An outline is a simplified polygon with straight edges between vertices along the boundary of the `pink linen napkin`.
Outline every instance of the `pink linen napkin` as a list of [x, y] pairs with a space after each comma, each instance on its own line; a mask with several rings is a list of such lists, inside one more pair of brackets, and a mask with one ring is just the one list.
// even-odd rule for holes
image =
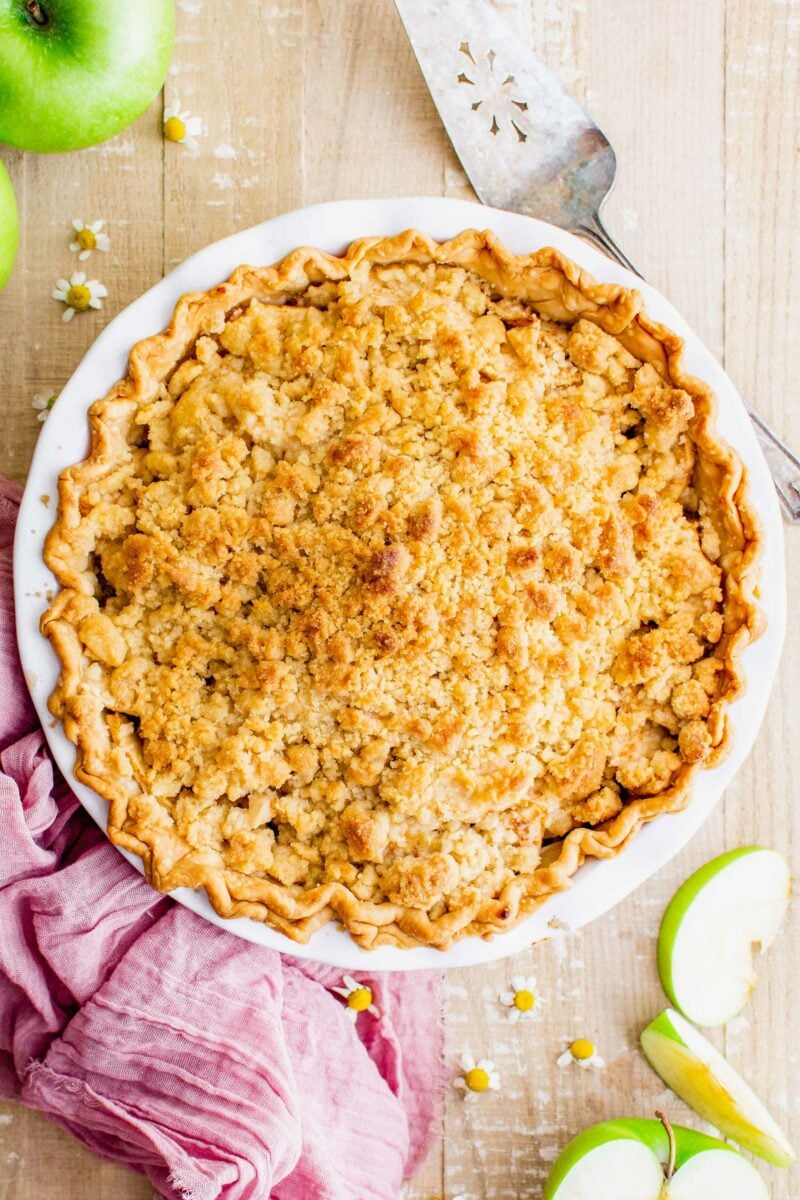
[[440, 974], [369, 975], [380, 1018], [362, 1012], [355, 1025], [331, 987], [341, 984], [343, 974], [246, 943], [152, 890], [89, 820], [54, 767], [24, 684], [16, 649], [11, 582], [11, 549], [20, 491], [0, 479], [0, 1094], [38, 1109], [98, 1155], [141, 1171], [168, 1200], [389, 1200], [424, 1157], [436, 1132], [443, 1078]]

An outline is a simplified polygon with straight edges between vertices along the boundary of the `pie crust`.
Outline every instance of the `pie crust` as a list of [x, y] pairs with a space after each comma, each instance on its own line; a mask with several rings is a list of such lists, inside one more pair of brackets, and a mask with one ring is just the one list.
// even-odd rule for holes
[[646, 316], [639, 292], [600, 283], [551, 247], [516, 257], [489, 232], [466, 231], [444, 244], [412, 231], [354, 242], [342, 258], [305, 247], [267, 268], [239, 267], [226, 284], [180, 299], [168, 329], [132, 348], [127, 376], [89, 410], [90, 455], [60, 475], [58, 519], [46, 542], [45, 559], [62, 586], [40, 624], [63, 664], [50, 707], [77, 748], [75, 776], [109, 801], [108, 833], [114, 843], [141, 856], [155, 888], [202, 887], [220, 915], [261, 919], [300, 943], [333, 918], [361, 945], [450, 946], [458, 938], [507, 930], [569, 882], [585, 859], [614, 857], [646, 821], [686, 806], [694, 773], [721, 758], [730, 740], [726, 708], [742, 689], [741, 652], [762, 628], [754, 595], [761, 536], [742, 463], [716, 432], [714, 394], [682, 368], [682, 339]]

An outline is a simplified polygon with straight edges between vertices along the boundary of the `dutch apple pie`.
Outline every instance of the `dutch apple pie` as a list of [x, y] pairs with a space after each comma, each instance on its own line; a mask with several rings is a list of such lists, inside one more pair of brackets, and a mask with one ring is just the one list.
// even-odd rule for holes
[[569, 882], [584, 859], [615, 856], [645, 821], [686, 805], [694, 773], [721, 758], [728, 740], [727, 706], [741, 689], [740, 652], [760, 629], [754, 594], [760, 535], [741, 461], [716, 433], [712, 392], [683, 370], [680, 338], [646, 317], [638, 292], [598, 283], [552, 248], [515, 257], [491, 234], [468, 231], [441, 245], [416, 232], [358, 241], [341, 257], [303, 248], [269, 268], [240, 267], [225, 284], [180, 300], [168, 329], [132, 349], [128, 376], [90, 408], [90, 455], [61, 476], [59, 514], [45, 553], [61, 587], [41, 624], [63, 663], [51, 706], [77, 747], [76, 776], [110, 801], [108, 828], [113, 842], [142, 856], [155, 888], [204, 887], [218, 913], [262, 919], [301, 943], [328, 920], [339, 920], [360, 945], [449, 946], [458, 938], [506, 930]]

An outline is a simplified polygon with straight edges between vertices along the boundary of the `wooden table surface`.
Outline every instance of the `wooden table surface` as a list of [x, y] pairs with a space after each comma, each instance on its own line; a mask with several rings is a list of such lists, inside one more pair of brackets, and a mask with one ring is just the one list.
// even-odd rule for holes
[[[59, 390], [106, 321], [188, 254], [218, 238], [300, 205], [334, 198], [410, 194], [470, 195], [389, 0], [178, 0], [179, 33], [165, 94], [203, 118], [204, 132], [197, 155], [161, 139], [162, 96], [132, 128], [104, 146], [69, 156], [36, 157], [2, 149], [20, 201], [23, 237], [18, 269], [0, 301], [3, 424], [0, 470], [23, 482], [39, 426], [30, 399], [45, 387]], [[497, 4], [589, 107], [617, 150], [621, 177], [606, 211], [607, 223], [633, 260], [674, 303], [722, 360], [745, 396], [800, 450], [797, 362], [800, 325], [800, 133], [800, 0], [505, 0]], [[447, 1098], [443, 1137], [406, 1195], [414, 1200], [462, 1194], [470, 1200], [534, 1199], [559, 1148], [577, 1130], [600, 1119], [666, 1108], [675, 1120], [695, 1120], [661, 1084], [636, 1049], [638, 1031], [666, 1004], [655, 972], [654, 939], [663, 907], [687, 873], [721, 850], [754, 841], [787, 849], [800, 868], [798, 700], [800, 626], [792, 619], [780, 677], [754, 751], [710, 820], [680, 856], [610, 915], [574, 937], [532, 950], [514, 961], [449, 974], [447, 1028], [451, 1064], [462, 1047], [497, 1061], [503, 1087], [466, 1107], [456, 1091]], [[800, 1145], [800, 966], [800, 901], [777, 944], [762, 963], [760, 984], [744, 1015], [715, 1038]], [[0, 1200], [143, 1200], [152, 1194], [145, 1180], [100, 1163], [31, 1112], [7, 1104], [0, 1114]], [[109, 288], [104, 310], [64, 324], [50, 293], [57, 278], [79, 268], [68, 247], [71, 220], [106, 220], [112, 248], [86, 264]], [[534, 973], [544, 1002], [538, 1020], [510, 1025], [497, 1004], [497, 993], [513, 972]], [[603, 1071], [558, 1070], [554, 1062], [567, 1039], [591, 1036], [608, 1063]], [[800, 1173], [764, 1167], [774, 1200], [800, 1195]], [[800, 587], [800, 529], [787, 532], [790, 595]]]

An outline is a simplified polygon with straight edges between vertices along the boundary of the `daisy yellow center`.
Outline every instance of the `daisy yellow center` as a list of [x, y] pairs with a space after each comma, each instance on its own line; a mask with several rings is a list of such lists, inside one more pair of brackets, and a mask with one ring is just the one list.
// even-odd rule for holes
[[570, 1047], [571, 1054], [576, 1060], [583, 1061], [590, 1059], [595, 1054], [595, 1046], [589, 1039], [578, 1039], [573, 1041]]
[[164, 137], [174, 142], [180, 142], [186, 137], [186, 126], [183, 120], [177, 116], [171, 116], [164, 124]]
[[80, 312], [85, 311], [89, 308], [91, 300], [91, 293], [89, 289], [86, 285], [72, 285], [67, 294], [67, 304], [72, 308]]
[[362, 986], [354, 989], [349, 995], [347, 999], [347, 1003], [348, 1007], [358, 1012], [367, 1010], [372, 1002], [372, 994], [371, 989]]
[[535, 996], [529, 989], [520, 989], [515, 993], [513, 1003], [515, 1008], [522, 1012], [528, 1012], [532, 1010], [535, 1004]]
[[464, 1079], [467, 1087], [474, 1092], [483, 1092], [487, 1090], [489, 1086], [489, 1075], [483, 1068], [475, 1067], [466, 1072]]
[[76, 239], [82, 250], [92, 250], [96, 248], [97, 244], [95, 233], [90, 228], [82, 228], [77, 234]]

